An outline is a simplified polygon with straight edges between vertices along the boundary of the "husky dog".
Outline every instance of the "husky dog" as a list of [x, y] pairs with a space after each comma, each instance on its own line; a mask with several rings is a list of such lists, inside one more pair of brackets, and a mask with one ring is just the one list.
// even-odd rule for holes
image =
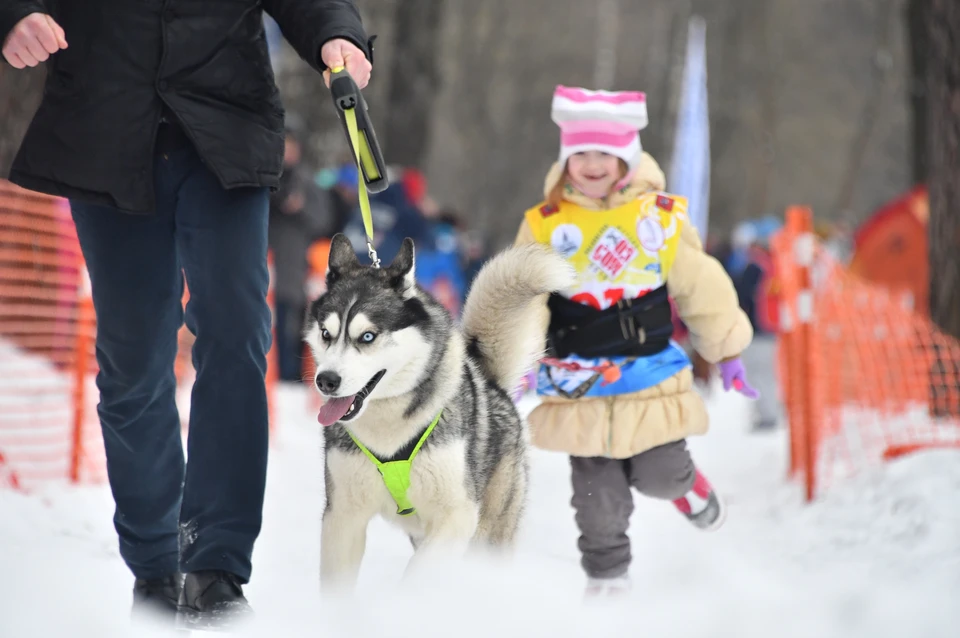
[[[323, 590], [353, 588], [363, 558], [367, 524], [377, 513], [406, 531], [415, 549], [408, 571], [439, 548], [461, 552], [476, 542], [494, 546], [509, 546], [516, 535], [528, 488], [527, 432], [509, 395], [544, 350], [547, 319], [544, 296], [571, 286], [576, 275], [566, 261], [543, 245], [514, 247], [492, 258], [479, 272], [464, 306], [461, 328], [456, 327], [447, 310], [416, 284], [414, 244], [406, 238], [392, 265], [381, 269], [361, 265], [349, 240], [339, 234], [332, 239], [326, 276], [327, 291], [310, 306], [304, 335], [317, 364], [315, 383], [326, 401], [317, 417], [324, 427], [326, 500], [321, 533], [321, 581]], [[407, 460], [417, 450], [407, 473], [408, 487], [400, 479], [399, 498], [387, 487], [387, 473], [375, 464]]]

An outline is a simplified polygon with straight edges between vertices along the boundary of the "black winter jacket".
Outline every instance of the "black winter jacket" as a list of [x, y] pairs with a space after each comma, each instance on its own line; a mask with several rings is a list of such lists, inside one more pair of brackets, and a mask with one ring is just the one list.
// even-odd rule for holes
[[154, 142], [164, 104], [172, 111], [201, 156], [225, 188], [248, 186], [276, 187], [282, 170], [284, 113], [270, 63], [261, 14], [266, 9], [298, 54], [320, 72], [326, 68], [318, 55], [324, 42], [337, 37], [352, 41], [370, 58], [366, 35], [354, 0], [45, 0], [0, 0], [0, 39], [4, 39], [18, 21], [32, 12], [48, 12], [64, 30], [68, 48], [51, 56], [42, 100], [12, 166], [9, 180], [31, 190], [112, 206], [131, 212], [150, 213], [154, 207], [152, 168]]

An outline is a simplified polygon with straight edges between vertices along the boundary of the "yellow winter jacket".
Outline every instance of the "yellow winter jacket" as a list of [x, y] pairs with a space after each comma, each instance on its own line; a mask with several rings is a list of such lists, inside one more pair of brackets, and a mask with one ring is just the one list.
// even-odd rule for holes
[[[687, 368], [657, 385], [635, 393], [605, 397], [588, 397], [572, 400], [561, 397], [545, 396], [529, 417], [532, 441], [539, 448], [585, 457], [629, 458], [654, 447], [706, 432], [708, 428], [708, 415], [700, 396], [694, 391], [692, 371]], [[689, 328], [691, 344], [710, 364], [738, 356], [749, 344], [753, 335], [751, 324], [740, 308], [734, 285], [718, 261], [705, 253], [695, 227], [689, 223], [684, 223], [666, 285], [681, 318]], [[622, 206], [645, 192], [665, 189], [665, 175], [651, 155], [644, 153], [635, 175], [627, 188], [602, 200], [592, 199], [571, 188], [564, 188], [564, 200], [592, 210], [608, 210]], [[544, 187], [545, 197], [563, 176], [563, 167], [557, 164], [548, 172]], [[525, 219], [520, 227], [515, 244], [532, 243], [537, 240]], [[536, 311], [541, 312], [545, 335], [549, 319], [546, 303]]]

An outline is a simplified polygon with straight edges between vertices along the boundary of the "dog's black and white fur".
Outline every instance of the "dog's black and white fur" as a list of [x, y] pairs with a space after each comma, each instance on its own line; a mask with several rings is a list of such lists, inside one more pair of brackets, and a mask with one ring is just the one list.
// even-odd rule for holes
[[[338, 234], [331, 243], [326, 291], [310, 308], [305, 335], [317, 365], [316, 384], [324, 396], [345, 406], [355, 396], [346, 413], [324, 430], [326, 500], [321, 537], [321, 581], [325, 590], [353, 587], [363, 557], [367, 524], [377, 513], [401, 527], [409, 536], [415, 549], [412, 567], [435, 549], [465, 550], [474, 541], [496, 546], [510, 545], [517, 531], [526, 498], [528, 481], [527, 435], [510, 394], [544, 349], [546, 321], [545, 294], [569, 288], [576, 276], [567, 262], [546, 247], [537, 244], [511, 248], [490, 260], [477, 275], [465, 305], [460, 329], [445, 309], [415, 283], [414, 244], [407, 238], [392, 265], [379, 269], [360, 264], [348, 239]], [[405, 459], [428, 425], [441, 410], [443, 416], [414, 461], [408, 494], [417, 513], [401, 517], [374, 464], [359, 450], [347, 433], [347, 428], [382, 461]], [[327, 422], [336, 418], [342, 409], [326, 415]]]

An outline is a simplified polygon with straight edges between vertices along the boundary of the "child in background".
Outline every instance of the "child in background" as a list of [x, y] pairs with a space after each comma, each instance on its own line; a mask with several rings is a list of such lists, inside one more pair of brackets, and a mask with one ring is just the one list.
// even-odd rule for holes
[[665, 177], [654, 159], [641, 148], [639, 132], [648, 123], [644, 93], [595, 91], [559, 86], [553, 97], [552, 118], [560, 126], [561, 148], [559, 161], [548, 173], [544, 187], [545, 201], [526, 212], [516, 243], [538, 242], [550, 245], [578, 269], [578, 284], [572, 292], [549, 297], [548, 351], [537, 380], [542, 401], [529, 417], [533, 444], [543, 449], [569, 453], [582, 565], [589, 578], [588, 595], [626, 591], [631, 552], [627, 529], [634, 506], [631, 487], [650, 497], [667, 500], [695, 526], [708, 531], [721, 526], [725, 512], [721, 499], [691, 458], [684, 439], [708, 430], [708, 416], [702, 400], [693, 389], [690, 359], [671, 338], [673, 327], [668, 293], [672, 297], [695, 350], [711, 363], [719, 363], [725, 389], [734, 388], [755, 399], [739, 356], [753, 338], [750, 322], [740, 309], [733, 284], [719, 263], [704, 252], [696, 231], [685, 215], [686, 199], [663, 192]]
[[747, 248], [745, 264], [738, 277], [733, 277], [741, 307], [750, 320], [754, 331], [754, 336], [750, 345], [743, 353], [744, 360], [756, 374], [757, 388], [761, 393], [760, 399], [756, 402], [752, 422], [753, 429], [758, 432], [770, 431], [777, 427], [781, 416], [782, 407], [778, 397], [777, 378], [777, 337], [779, 300], [772, 287], [775, 280], [774, 262], [769, 250], [769, 237], [776, 228], [764, 229], [760, 223], [753, 223], [757, 234]]

